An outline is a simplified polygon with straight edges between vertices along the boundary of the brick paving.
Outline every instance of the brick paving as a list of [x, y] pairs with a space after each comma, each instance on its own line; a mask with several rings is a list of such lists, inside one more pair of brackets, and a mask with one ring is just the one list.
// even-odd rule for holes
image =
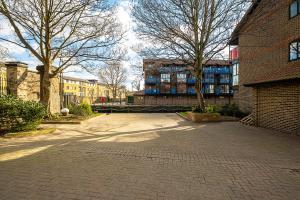
[[82, 125], [57, 125], [58, 130], [54, 134], [34, 137], [0, 140], [0, 199], [9, 200], [80, 199], [105, 199], [112, 200], [133, 199], [144, 200], [161, 199], [180, 200], [191, 199], [232, 200], [236, 199], [251, 200], [273, 199], [292, 200], [300, 199], [300, 137], [286, 135], [264, 129], [244, 126], [238, 123], [220, 123], [196, 124], [185, 121], [174, 114], [112, 114], [92, 121]]

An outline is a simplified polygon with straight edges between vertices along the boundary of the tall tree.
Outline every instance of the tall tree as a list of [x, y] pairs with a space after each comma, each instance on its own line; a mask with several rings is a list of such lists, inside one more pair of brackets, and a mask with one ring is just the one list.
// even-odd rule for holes
[[101, 69], [99, 73], [99, 77], [100, 81], [104, 83], [107, 87], [107, 88], [111, 90], [113, 95], [113, 99], [115, 102], [119, 91], [124, 83], [126, 82], [127, 78], [127, 70], [122, 66], [120, 62], [116, 61], [111, 61]]
[[3, 58], [4, 59], [8, 57], [8, 52], [7, 48], [4, 47], [0, 45], [0, 62]]
[[131, 84], [132, 85], [132, 89], [139, 92], [140, 90], [141, 92], [142, 84], [143, 76], [140, 76], [139, 75], [135, 76], [135, 77]]
[[131, 64], [132, 76], [133, 74], [134, 78], [132, 82], [131, 81], [132, 89], [139, 92], [140, 90], [141, 92], [142, 86], [142, 82], [144, 78], [143, 73], [143, 66], [142, 68], [143, 64], [141, 62], [137, 61], [136, 62]]
[[[112, 50], [117, 43], [121, 40], [123, 34], [114, 16], [114, 10], [110, 0], [21, 0], [0, 0], [0, 13], [7, 21], [13, 29], [15, 34], [15, 38], [2, 37], [0, 39], [20, 46], [26, 49], [43, 64], [40, 70], [42, 74], [41, 87], [41, 102], [46, 106], [48, 111], [50, 112], [51, 79], [67, 68], [73, 65], [85, 67], [92, 67], [96, 62], [106, 61], [113, 56]], [[56, 68], [52, 67], [56, 64]]]
[[144, 53], [148, 56], [173, 58], [182, 60], [188, 65], [192, 74], [196, 79], [195, 87], [200, 110], [205, 111], [205, 104], [202, 91], [202, 81], [203, 66], [210, 60], [219, 56], [226, 47], [233, 29], [239, 20], [248, 4], [246, 0], [157, 0], [134, 0], [133, 15], [137, 24], [136, 30], [141, 37], [146, 39], [152, 44], [152, 48], [148, 48]]

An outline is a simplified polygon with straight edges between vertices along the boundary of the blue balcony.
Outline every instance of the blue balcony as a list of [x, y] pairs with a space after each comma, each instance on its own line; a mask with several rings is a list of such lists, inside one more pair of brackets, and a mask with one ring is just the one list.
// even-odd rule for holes
[[229, 67], [207, 67], [203, 69], [204, 74], [205, 73], [220, 74], [226, 74], [231, 73], [231, 71]]
[[196, 82], [196, 78], [188, 78], [187, 81], [188, 84], [195, 84]]
[[145, 94], [148, 95], [153, 95], [160, 94], [160, 90], [158, 89], [145, 89]]
[[231, 80], [229, 79], [220, 79], [220, 83], [223, 84], [230, 84], [231, 82]]
[[176, 88], [171, 88], [171, 94], [175, 94], [173, 95], [177, 94], [177, 92]]
[[195, 88], [188, 88], [187, 93], [190, 95], [195, 95], [196, 93], [196, 92]]
[[220, 96], [222, 94], [222, 90], [220, 89], [215, 89], [215, 95]]
[[216, 80], [209, 78], [211, 79], [204, 79], [203, 78], [202, 83], [214, 83], [215, 81]]
[[148, 84], [155, 84], [159, 82], [159, 79], [157, 78], [151, 77], [149, 77], [145, 79], [145, 83]]

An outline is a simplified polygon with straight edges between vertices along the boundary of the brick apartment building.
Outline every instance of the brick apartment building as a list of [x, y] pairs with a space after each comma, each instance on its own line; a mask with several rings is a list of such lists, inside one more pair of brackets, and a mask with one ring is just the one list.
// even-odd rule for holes
[[252, 122], [257, 126], [269, 128], [291, 133], [300, 134], [300, 0], [260, 0], [254, 2], [233, 33], [230, 45], [238, 45], [239, 59], [235, 61], [235, 66], [239, 68], [237, 73], [238, 79], [238, 89], [235, 95], [241, 109], [245, 111], [251, 111]]
[[[143, 62], [143, 67], [145, 78], [145, 89], [143, 93], [135, 94], [135, 104], [144, 105], [197, 105], [195, 86], [196, 79], [192, 75], [186, 64], [178, 60], [160, 59], [145, 59]], [[230, 63], [227, 61], [211, 61], [204, 67], [203, 82], [203, 90], [206, 103], [211, 104], [223, 105], [229, 103], [233, 103], [232, 84], [232, 71], [230, 67]]]

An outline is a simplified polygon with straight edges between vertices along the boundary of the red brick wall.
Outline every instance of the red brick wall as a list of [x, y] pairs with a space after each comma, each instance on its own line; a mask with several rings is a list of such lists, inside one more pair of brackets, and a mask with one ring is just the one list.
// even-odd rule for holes
[[253, 83], [258, 83], [300, 77], [300, 61], [289, 62], [289, 43], [294, 40], [300, 37], [300, 16], [290, 19], [289, 18], [289, 6], [292, 0], [262, 0], [254, 11], [247, 20], [240, 32], [239, 39], [240, 63], [240, 69], [239, 106], [244, 111], [251, 111], [252, 89], [250, 88], [243, 87], [244, 84]]

